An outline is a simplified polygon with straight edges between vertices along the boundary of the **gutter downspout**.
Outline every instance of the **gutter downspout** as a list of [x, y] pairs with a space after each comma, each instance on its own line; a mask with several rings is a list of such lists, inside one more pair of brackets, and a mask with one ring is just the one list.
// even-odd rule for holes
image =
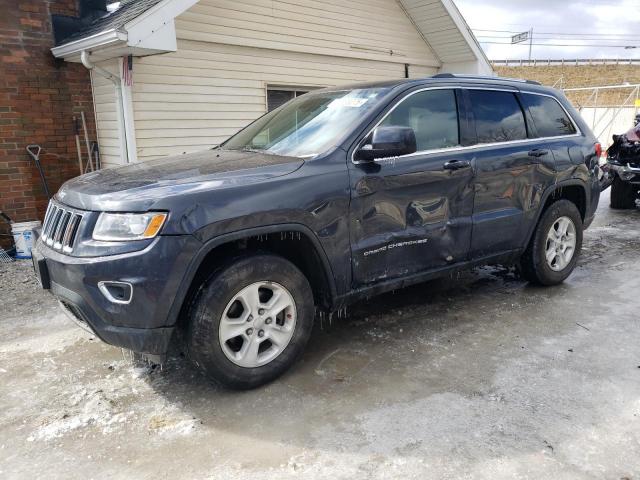
[[81, 53], [81, 63], [90, 71], [94, 71], [114, 84], [117, 98], [117, 106], [119, 130], [121, 134], [121, 147], [125, 157], [126, 163], [130, 163], [130, 158], [128, 150], [127, 133], [124, 112], [124, 101], [121, 82], [119, 78], [102, 68], [93, 64], [90, 59], [90, 54], [84, 50]]

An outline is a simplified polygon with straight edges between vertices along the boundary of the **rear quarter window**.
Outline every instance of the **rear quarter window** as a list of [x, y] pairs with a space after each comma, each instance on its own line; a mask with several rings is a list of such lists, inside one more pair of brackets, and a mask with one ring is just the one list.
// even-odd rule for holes
[[576, 129], [572, 121], [556, 99], [548, 96], [538, 95], [523, 93], [521, 97], [525, 108], [528, 108], [534, 122], [538, 137], [553, 137], [558, 136], [571, 135], [576, 133]]
[[527, 139], [527, 130], [523, 111], [514, 93], [503, 91], [479, 90], [468, 90], [469, 96], [476, 127], [477, 139], [478, 144], [505, 142], [517, 140]]

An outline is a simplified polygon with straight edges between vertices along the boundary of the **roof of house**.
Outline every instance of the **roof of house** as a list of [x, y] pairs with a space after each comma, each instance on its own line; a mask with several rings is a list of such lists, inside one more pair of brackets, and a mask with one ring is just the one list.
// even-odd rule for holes
[[[173, 51], [177, 48], [174, 19], [200, 0], [121, 0], [119, 8], [109, 14], [92, 21], [79, 31], [62, 41], [51, 50], [57, 58], [73, 58], [78, 61], [80, 51], [90, 51], [93, 56], [100, 47], [111, 46], [124, 43], [129, 49], [129, 54], [148, 55], [150, 51], [157, 53], [165, 51]], [[471, 61], [478, 66], [472, 70], [491, 75], [493, 71], [487, 58], [453, 0], [397, 0], [444, 68], [458, 69], [457, 65]], [[147, 14], [151, 20], [142, 22], [136, 21]]]
[[78, 40], [109, 30], [117, 30], [122, 28], [128, 23], [162, 1], [163, 0], [121, 0], [119, 8], [103, 16], [92, 21], [79, 31], [59, 42], [58, 45], [66, 44]]

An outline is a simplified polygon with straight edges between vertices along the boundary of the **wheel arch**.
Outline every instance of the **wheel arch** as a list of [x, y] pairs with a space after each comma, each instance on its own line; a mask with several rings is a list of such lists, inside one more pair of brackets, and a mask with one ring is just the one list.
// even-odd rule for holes
[[555, 202], [562, 199], [568, 200], [575, 204], [579, 211], [583, 221], [585, 221], [589, 202], [587, 185], [578, 179], [572, 179], [554, 184], [545, 191], [540, 202], [541, 207], [539, 208], [534, 221], [530, 224], [524, 244], [525, 249], [532, 238], [536, 228], [544, 212]]
[[[312, 288], [316, 303], [329, 309], [334, 305], [337, 299], [337, 290], [332, 268], [324, 249], [314, 232], [303, 224], [279, 224], [242, 230], [218, 236], [204, 243], [190, 263], [184, 276], [169, 314], [170, 324], [179, 325], [184, 318], [190, 302], [197, 290], [198, 285], [218, 265], [224, 264], [223, 259], [214, 258], [221, 253], [226, 259], [246, 251], [278, 254], [291, 261], [307, 276]], [[284, 248], [299, 241], [299, 248]], [[301, 258], [301, 251], [312, 254]], [[320, 273], [313, 267], [320, 267]], [[311, 247], [311, 252], [305, 247]]]

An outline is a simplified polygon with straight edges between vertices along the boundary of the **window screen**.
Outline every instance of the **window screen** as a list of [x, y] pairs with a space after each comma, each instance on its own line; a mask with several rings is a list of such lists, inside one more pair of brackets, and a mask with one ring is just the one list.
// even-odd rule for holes
[[526, 139], [527, 135], [526, 126], [523, 112], [515, 95], [511, 92], [476, 90], [468, 90], [475, 120], [478, 143], [492, 143]]
[[547, 96], [528, 94], [521, 94], [525, 108], [528, 108], [534, 121], [538, 137], [550, 137], [575, 134], [576, 129], [573, 123], [557, 100]]
[[418, 151], [438, 149], [456, 146], [459, 144], [459, 130], [456, 98], [454, 90], [429, 90], [412, 95], [404, 101], [382, 122], [381, 126], [400, 126], [411, 127], [416, 134], [417, 146]]
[[297, 90], [272, 89], [268, 89], [267, 94], [267, 98], [268, 110], [269, 112], [278, 108], [286, 103], [291, 100], [308, 92], [307, 91]]

